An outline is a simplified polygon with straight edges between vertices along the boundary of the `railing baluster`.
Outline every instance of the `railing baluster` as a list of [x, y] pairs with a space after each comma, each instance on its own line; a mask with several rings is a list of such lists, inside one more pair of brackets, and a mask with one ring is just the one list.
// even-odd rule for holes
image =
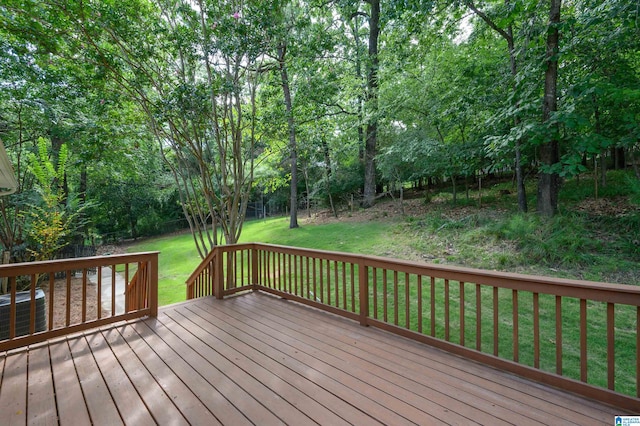
[[405, 273], [405, 327], [410, 330], [410, 305], [409, 292], [410, 288], [409, 275], [408, 273]]
[[[103, 267], [99, 266], [96, 270], [97, 278], [97, 318], [100, 319], [102, 318], [102, 271]], [[53, 280], [51, 280], [50, 287], [50, 310], [53, 306], [53, 290], [52, 288], [53, 284]], [[49, 329], [53, 328], [51, 321]], [[50, 320], [53, 319], [51, 315]]]
[[239, 285], [237, 282], [236, 285], [243, 286], [248, 282], [245, 279], [245, 268], [244, 270], [245, 262], [245, 256], [248, 252], [244, 251], [240, 253], [240, 270], [241, 272]]
[[324, 303], [325, 298], [324, 297], [324, 282], [323, 259], [319, 259], [319, 277], [320, 283], [319, 281], [320, 291], [320, 299], [321, 303]]
[[340, 304], [339, 299], [340, 291], [339, 274], [338, 267], [338, 263], [339, 262], [335, 261], [333, 262], [334, 268], [334, 279], [335, 303], [335, 307], [339, 307]]
[[130, 300], [130, 296], [129, 292], [127, 288], [130, 282], [129, 277], [129, 265], [128, 262], [125, 266], [124, 279], [125, 277], [125, 305], [124, 307], [125, 311], [123, 312], [128, 313], [129, 311], [131, 301]]
[[85, 267], [82, 271], [82, 295], [83, 293], [82, 302], [82, 323], [86, 322], [87, 318], [87, 270]]
[[[116, 266], [112, 264], [111, 269], [111, 317], [115, 316], [116, 314]], [[67, 290], [67, 297], [69, 297], [69, 290]]]
[[481, 287], [479, 284], [475, 284], [476, 292], [476, 350], [481, 351], [482, 349], [482, 340], [481, 336], [482, 330], [482, 302]]
[[580, 299], [580, 381], [587, 382], [587, 316], [587, 303], [586, 299]]
[[289, 293], [293, 293], [294, 292], [294, 288], [293, 275], [295, 275], [295, 270], [293, 264], [293, 259], [292, 259], [294, 256], [288, 253], [287, 258], [287, 274], [286, 276], [288, 283], [285, 291]]
[[274, 272], [277, 276], [276, 286], [278, 290], [282, 291], [282, 280], [281, 265], [280, 252], [276, 252], [275, 254], [276, 259], [274, 262]]
[[373, 313], [374, 319], [378, 319], [378, 308], [379, 310], [378, 301], [378, 293], [377, 272], [378, 268], [373, 267], [372, 270], [372, 274], [373, 296]]
[[309, 256], [305, 256], [306, 270], [306, 288], [305, 297], [309, 299], [310, 293], [311, 276], [310, 271], [310, 260]]
[[422, 302], [423, 304], [422, 297], [422, 275], [417, 275], [417, 317], [418, 315], [417, 322], [418, 322], [417, 327], [419, 333], [422, 333], [423, 327], [423, 311]]
[[449, 280], [445, 278], [444, 283], [444, 290], [445, 298], [444, 302], [445, 326], [445, 340], [450, 342], [450, 314], [449, 310], [450, 306], [449, 295]]
[[398, 325], [398, 304], [399, 306], [398, 300], [399, 296], [398, 291], [398, 271], [394, 269], [394, 278], [393, 285], [394, 293], [393, 297], [394, 303], [394, 325]]
[[615, 305], [612, 303], [607, 303], [607, 376], [608, 388], [611, 390], [615, 390]]
[[30, 315], [29, 334], [35, 334], [36, 316], [36, 286], [37, 284], [36, 279], [36, 275], [32, 273], [30, 284]]
[[515, 362], [519, 362], [519, 319], [518, 296], [518, 290], [512, 290], [512, 303], [513, 325], [513, 359]]
[[343, 309], [347, 311], [347, 277], [346, 273], [347, 265], [345, 262], [341, 262], [342, 268], [342, 289], [343, 305]]
[[368, 324], [368, 318], [370, 317], [369, 300], [369, 288], [368, 290], [369, 282], [369, 268], [365, 265], [364, 261], [360, 260], [358, 264], [358, 281], [359, 303], [359, 318], [360, 324], [364, 326]]
[[533, 293], [533, 329], [534, 351], [534, 368], [540, 368], [540, 334], [539, 311], [539, 293]]
[[264, 271], [265, 275], [264, 282], [260, 284], [266, 285], [269, 288], [274, 289], [274, 280], [275, 274], [273, 266], [274, 256], [272, 252], [264, 249], [265, 262], [265, 266]]
[[460, 304], [459, 309], [460, 321], [459, 319], [460, 327], [459, 331], [460, 335], [460, 341], [459, 343], [461, 346], [465, 346], [465, 284], [462, 280], [459, 283], [459, 294]]
[[[66, 277], [66, 319], [65, 324], [67, 327], [70, 325], [71, 315], [71, 275], [69, 270], [65, 271]], [[115, 291], [115, 283], [114, 285], [114, 293]], [[114, 298], [115, 299], [115, 295]], [[114, 301], [115, 304], [115, 300]]]
[[316, 301], [318, 300], [317, 295], [317, 275], [316, 258], [312, 259], [313, 273], [313, 300]]
[[327, 259], [326, 262], [326, 281], [327, 299], [326, 297], [327, 302], [325, 302], [329, 305], [331, 305], [331, 292], [332, 294], [331, 287], [332, 283], [331, 282], [331, 273], [330, 269], [331, 261]]
[[387, 277], [387, 268], [383, 269], [383, 316], [384, 322], [388, 322], [388, 298]]
[[[54, 310], [55, 304], [54, 305], [55, 297], [55, 273], [49, 273], [49, 301], [48, 324], [48, 329], [53, 331], [54, 327], [54, 316], [55, 308]], [[99, 280], [98, 289], [98, 293], [100, 296], [100, 282]], [[100, 302], [97, 303], [100, 304]]]
[[636, 396], [640, 399], [640, 305], [636, 309], [636, 381]]
[[[356, 312], [355, 296], [355, 265], [354, 263], [350, 263], [351, 285], [351, 310], [352, 312]], [[375, 295], [376, 291], [374, 286], [374, 292], [373, 294]], [[374, 285], [375, 285], [375, 279], [374, 281]], [[368, 298], [368, 293], [367, 296]]]
[[435, 338], [436, 332], [436, 306], [435, 277], [431, 275], [430, 280], [430, 320], [431, 336]]
[[10, 299], [11, 299], [10, 313], [9, 324], [9, 338], [12, 339], [16, 337], [16, 301], [17, 285], [17, 281], [16, 277], [11, 277], [10, 281], [11, 295]]
[[494, 356], [499, 356], [499, 291], [498, 287], [493, 287], [493, 352]]
[[555, 312], [556, 322], [556, 374], [562, 375], [563, 367], [563, 354], [562, 347], [563, 343], [562, 334], [562, 296], [555, 296], [556, 306]]

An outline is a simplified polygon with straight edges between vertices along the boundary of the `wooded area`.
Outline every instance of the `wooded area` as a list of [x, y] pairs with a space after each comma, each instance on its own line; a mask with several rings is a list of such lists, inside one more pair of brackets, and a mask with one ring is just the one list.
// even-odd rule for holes
[[[353, 201], [364, 207], [372, 206], [380, 195], [405, 187], [449, 186], [453, 194], [489, 175], [512, 177], [519, 211], [527, 211], [532, 202], [543, 217], [556, 215], [561, 181], [586, 173], [598, 188], [606, 184], [606, 169], [632, 167], [640, 181], [640, 0], [412, 0], [404, 1], [170, 0], [91, 1], [5, 0], [0, 7], [0, 134], [20, 185], [17, 193], [0, 198], [0, 240], [14, 261], [51, 257], [67, 244], [135, 237], [190, 227], [201, 258], [220, 242], [236, 243], [250, 203], [257, 202], [257, 218], [267, 211], [290, 212], [290, 227], [297, 227], [297, 207], [320, 206], [334, 210]], [[526, 194], [525, 183], [536, 180], [538, 194]]]

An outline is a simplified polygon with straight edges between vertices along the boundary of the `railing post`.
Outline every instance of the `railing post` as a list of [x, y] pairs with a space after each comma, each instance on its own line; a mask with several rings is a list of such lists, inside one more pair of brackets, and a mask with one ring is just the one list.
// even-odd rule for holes
[[214, 260], [215, 264], [214, 277], [214, 296], [218, 299], [223, 299], [224, 283], [224, 279], [223, 256], [223, 252], [218, 246], [213, 248], [215, 252]]
[[359, 305], [360, 325], [364, 326], [368, 326], [369, 307], [368, 284], [368, 268], [365, 264], [364, 260], [360, 260], [358, 263], [359, 294]]
[[259, 258], [258, 249], [254, 246], [251, 250], [251, 282], [253, 290], [257, 290], [257, 286], [259, 285]]
[[158, 257], [158, 253], [154, 253], [149, 261], [148, 267], [149, 269], [146, 279], [150, 280], [149, 281], [149, 307], [150, 313], [148, 314], [152, 317], [157, 317], [158, 309], [158, 270], [159, 266]]

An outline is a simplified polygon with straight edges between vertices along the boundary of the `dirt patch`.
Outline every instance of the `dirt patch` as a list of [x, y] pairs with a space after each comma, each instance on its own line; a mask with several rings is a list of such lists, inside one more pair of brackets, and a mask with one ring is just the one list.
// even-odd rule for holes
[[[72, 277], [68, 287], [66, 279], [55, 279], [53, 293], [54, 301], [53, 328], [59, 328], [67, 325], [67, 313], [69, 316], [69, 325], [78, 324], [83, 322], [83, 314], [85, 322], [97, 319], [98, 306], [97, 299], [97, 290], [96, 285], [91, 283], [87, 279], [86, 289], [83, 291], [83, 281], [81, 277]], [[47, 314], [48, 313], [51, 294], [50, 290], [49, 281], [45, 281], [40, 286], [45, 294]], [[67, 291], [69, 288], [69, 299], [67, 299]], [[83, 308], [83, 300], [87, 301]]]
[[585, 199], [576, 205], [575, 210], [586, 213], [593, 216], [602, 216], [621, 217], [640, 212], [640, 206], [637, 206], [630, 203], [629, 197], [619, 196], [620, 197], [592, 199]]
[[436, 208], [439, 203], [425, 203], [424, 199], [412, 199], [401, 202], [398, 200], [380, 200], [372, 207], [365, 209], [355, 207], [351, 209], [339, 210], [337, 219], [331, 210], [313, 211], [310, 218], [305, 210], [299, 211], [299, 219], [302, 223], [315, 224], [320, 224], [340, 222], [357, 222], [377, 220], [386, 220], [404, 217], [419, 217]]

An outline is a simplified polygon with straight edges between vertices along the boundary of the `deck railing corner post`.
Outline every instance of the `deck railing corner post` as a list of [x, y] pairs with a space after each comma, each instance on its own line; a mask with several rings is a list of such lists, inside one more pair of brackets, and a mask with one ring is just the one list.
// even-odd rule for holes
[[214, 296], [218, 299], [222, 299], [224, 291], [224, 277], [223, 256], [223, 252], [220, 248], [220, 245], [213, 248], [215, 254], [213, 258], [214, 266], [214, 281], [213, 285], [214, 289]]
[[158, 295], [159, 273], [159, 253], [152, 253], [151, 259], [149, 262], [149, 272], [148, 276], [149, 282], [149, 307], [150, 311], [149, 315], [152, 317], [157, 317], [158, 311]]
[[254, 291], [258, 289], [259, 281], [259, 256], [258, 249], [254, 244], [251, 249], [251, 281], [252, 287]]

